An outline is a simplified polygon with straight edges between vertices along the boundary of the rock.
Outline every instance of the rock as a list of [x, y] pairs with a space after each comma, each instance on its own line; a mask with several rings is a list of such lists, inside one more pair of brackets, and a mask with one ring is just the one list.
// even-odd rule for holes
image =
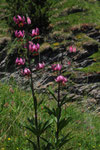
[[5, 71], [7, 58], [7, 51], [6, 47], [8, 43], [10, 40], [10, 38], [8, 37], [3, 37], [5, 38], [0, 38], [0, 71]]
[[100, 74], [97, 74], [96, 73], [89, 75], [85, 76], [81, 76], [76, 78], [73, 78], [73, 81], [76, 83], [91, 83], [100, 82]]
[[77, 7], [73, 7], [71, 8], [67, 8], [65, 9], [58, 15], [59, 17], [64, 16], [75, 13], [80, 12], [85, 12], [87, 10], [82, 8]]
[[88, 104], [92, 105], [93, 104], [97, 104], [97, 103], [96, 99], [92, 98], [88, 98], [87, 100]]
[[98, 43], [96, 42], [90, 41], [92, 42], [86, 42], [83, 44], [83, 48], [86, 50], [88, 50], [86, 51], [90, 54], [88, 56], [93, 54], [94, 53], [98, 51]]
[[90, 59], [86, 58], [88, 59], [83, 60], [80, 64], [79, 62], [77, 67], [88, 67], [86, 66], [90, 65], [94, 62], [96, 62], [94, 60]]
[[99, 112], [100, 114], [100, 108], [99, 106], [96, 110], [96, 112]]

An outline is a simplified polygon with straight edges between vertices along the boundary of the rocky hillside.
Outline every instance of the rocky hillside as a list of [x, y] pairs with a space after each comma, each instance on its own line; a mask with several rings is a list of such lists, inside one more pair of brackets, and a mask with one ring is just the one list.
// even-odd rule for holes
[[[41, 61], [43, 61], [47, 64], [45, 70], [36, 72], [33, 68], [34, 75], [36, 82], [36, 86], [41, 92], [41, 90], [45, 91], [45, 88], [53, 84], [54, 79], [56, 75], [51, 71], [50, 67], [47, 66], [55, 62], [62, 62], [63, 66], [62, 73], [70, 79], [71, 85], [68, 84], [65, 86], [62, 94], [68, 92], [69, 97], [72, 97], [72, 101], [77, 100], [90, 108], [93, 109], [97, 107], [97, 110], [100, 111], [99, 104], [100, 106], [100, 20], [100, 10], [99, 12], [100, 6], [100, 1], [92, 0], [78, 0], [76, 3], [74, 0], [70, 0], [70, 2], [66, 0], [59, 0], [53, 4], [50, 13], [51, 17], [50, 18], [51, 23], [50, 26], [51, 32], [44, 37], [44, 41], [40, 48], [41, 54]], [[10, 79], [10, 80], [14, 79], [20, 86], [23, 85], [22, 87], [24, 90], [27, 85], [27, 91], [28, 89], [29, 80], [25, 78], [24, 79], [18, 74], [20, 74], [15, 68], [14, 61], [9, 63], [8, 69], [6, 65], [7, 54], [7, 50], [6, 46], [9, 39], [8, 34], [4, 36], [2, 32], [2, 37], [0, 40], [0, 78], [2, 82]], [[72, 54], [69, 53], [69, 46], [72, 45], [76, 47], [77, 51], [76, 53]], [[0, 18], [5, 18], [0, 11]], [[68, 61], [71, 61], [71, 67], [68, 66]], [[3, 32], [4, 25], [0, 24]], [[37, 55], [35, 58], [35, 62], [38, 62]], [[15, 54], [12, 55], [11, 58], [15, 58]], [[6, 11], [5, 6], [2, 12]], [[5, 33], [7, 33], [7, 26], [5, 30]], [[4, 5], [2, 4], [0, 7]], [[55, 89], [56, 91], [56, 86]]]

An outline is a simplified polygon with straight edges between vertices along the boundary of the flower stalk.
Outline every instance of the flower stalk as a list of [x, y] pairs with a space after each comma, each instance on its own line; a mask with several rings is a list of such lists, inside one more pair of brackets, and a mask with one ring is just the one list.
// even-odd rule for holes
[[[30, 59], [29, 51], [28, 49], [28, 53], [26, 54], [28, 54], [28, 58], [29, 68], [31, 72], [30, 76], [31, 80], [31, 85], [30, 83], [31, 89], [33, 100], [34, 105], [35, 119], [35, 125], [37, 132], [38, 130], [38, 119], [37, 106], [37, 100], [35, 95], [34, 86], [34, 82], [32, 76], [32, 71]], [[38, 150], [40, 150], [40, 138], [37, 134], [37, 140]]]

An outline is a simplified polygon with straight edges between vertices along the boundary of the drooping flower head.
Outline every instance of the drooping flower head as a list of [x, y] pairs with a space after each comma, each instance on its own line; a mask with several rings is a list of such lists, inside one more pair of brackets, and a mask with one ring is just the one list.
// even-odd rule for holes
[[41, 63], [39, 63], [36, 68], [37, 70], [42, 69], [45, 67], [45, 63], [43, 62]]
[[51, 67], [54, 72], [55, 70], [56, 64], [52, 64]]
[[24, 75], [25, 75], [29, 76], [31, 73], [31, 71], [27, 68], [23, 69], [25, 70], [21, 70], [21, 74]]
[[71, 62], [69, 61], [67, 63], [69, 67], [71, 64]]
[[27, 19], [27, 24], [31, 24], [31, 20], [28, 16]]
[[65, 76], [60, 75], [54, 80], [59, 83], [65, 84], [66, 81], [67, 83], [67, 78], [63, 77]]
[[72, 52], [75, 53], [76, 51], [76, 47], [70, 46], [69, 48], [69, 52], [72, 53]]
[[31, 36], [33, 37], [39, 35], [39, 29], [37, 28], [35, 29], [33, 29], [32, 32]]
[[38, 52], [38, 51], [40, 47], [41, 46], [37, 43], [38, 44], [33, 44], [33, 42], [29, 41], [29, 51], [32, 52]]
[[17, 65], [24, 65], [25, 63], [25, 59], [19, 58], [17, 58], [15, 62]]
[[62, 65], [58, 64], [53, 64], [51, 67], [53, 71], [60, 71], [62, 67]]
[[19, 16], [18, 14], [16, 18], [14, 15], [13, 19], [16, 24], [18, 24], [19, 27], [23, 27], [24, 25], [25, 24], [26, 24], [24, 15], [22, 18], [20, 15]]
[[15, 32], [15, 36], [18, 38], [22, 37], [23, 38], [25, 34], [24, 29], [22, 32], [21, 30], [19, 31], [16, 30]]

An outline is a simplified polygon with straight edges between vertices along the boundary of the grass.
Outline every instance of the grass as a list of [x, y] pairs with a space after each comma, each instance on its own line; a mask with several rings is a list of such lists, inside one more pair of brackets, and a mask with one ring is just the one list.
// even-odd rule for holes
[[5, 16], [5, 12], [7, 4], [5, 0], [1, 0], [3, 1], [0, 1], [0, 37], [4, 37], [8, 36], [6, 37], [11, 36], [7, 33], [8, 27], [8, 26], [5, 20], [5, 18], [2, 18]]
[[87, 67], [81, 69], [77, 69], [86, 73], [100, 73], [100, 48], [99, 51], [90, 56], [89, 57], [89, 58], [94, 60], [94, 63]]
[[[33, 113], [33, 103], [32, 99], [31, 94], [30, 92], [26, 92], [19, 89], [15, 83], [7, 85], [3, 83], [0, 83], [0, 125], [1, 123], [0, 130], [0, 150], [9, 150], [31, 150], [32, 148], [30, 144], [28, 143], [27, 138], [35, 137], [32, 134], [26, 130], [25, 125], [28, 124], [27, 119], [28, 117], [32, 117]], [[69, 103], [63, 107], [63, 116], [65, 117], [69, 117], [69, 115], [72, 119], [72, 120], [67, 127], [66, 129], [65, 127], [62, 133], [63, 134], [67, 133], [67, 131], [72, 131], [71, 136], [73, 137], [66, 146], [63, 147], [63, 150], [66, 150], [66, 148], [72, 146], [74, 150], [99, 150], [100, 148], [100, 135], [99, 137], [100, 132], [100, 128], [99, 124], [100, 116], [94, 113], [90, 113], [87, 109], [82, 106], [78, 106], [77, 103], [71, 103], [72, 102]], [[42, 95], [41, 93], [40, 98], [45, 98], [45, 100], [41, 107], [39, 108], [39, 112], [40, 116], [39, 116], [42, 120], [46, 120], [47, 117], [48, 119], [48, 115], [45, 115], [44, 109], [44, 105], [45, 106], [49, 104], [49, 108], [54, 106], [55, 104], [54, 100], [51, 100], [51, 104], [50, 101], [47, 95]], [[51, 129], [48, 130], [44, 136], [49, 137], [53, 135], [54, 128], [54, 124]]]
[[[99, 20], [100, 18], [100, 11], [99, 13], [100, 6], [100, 2], [97, 2], [93, 3], [83, 0], [79, 0], [75, 1], [71, 0], [70, 1], [66, 1], [63, 6], [63, 3], [62, 5], [58, 5], [58, 4], [57, 2], [54, 6], [53, 4], [53, 9], [51, 13], [52, 15], [51, 19], [50, 19], [52, 23], [54, 23], [58, 21], [65, 20], [67, 20], [69, 23], [67, 27], [84, 23], [93, 23], [100, 24]], [[60, 17], [61, 16], [55, 17], [53, 17], [53, 14], [61, 14], [59, 13], [64, 12], [64, 8], [65, 9], [73, 8], [74, 7], [78, 8], [82, 8], [86, 11], [74, 13], [70, 13], [69, 15], [65, 15], [64, 17], [64, 15]], [[56, 7], [56, 11], [55, 9]]]

